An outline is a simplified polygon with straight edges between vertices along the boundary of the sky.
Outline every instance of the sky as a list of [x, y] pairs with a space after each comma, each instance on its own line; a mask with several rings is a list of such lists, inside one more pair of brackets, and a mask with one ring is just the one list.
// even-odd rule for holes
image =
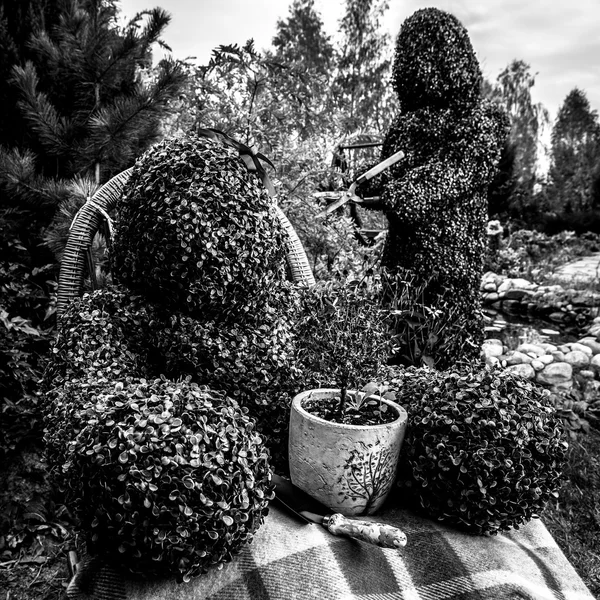
[[[549, 112], [552, 121], [568, 93], [576, 86], [585, 92], [592, 108], [600, 113], [600, 0], [441, 0], [431, 3], [415, 0], [390, 0], [383, 27], [394, 39], [404, 19], [420, 8], [434, 6], [454, 14], [467, 29], [485, 77], [494, 82], [500, 72], [514, 59], [522, 60], [529, 64], [536, 81], [531, 93], [534, 101], [542, 103]], [[213, 48], [223, 44], [243, 44], [252, 37], [258, 50], [269, 48], [279, 19], [286, 19], [291, 0], [119, 0], [123, 18], [131, 18], [138, 12], [159, 6], [171, 14], [171, 21], [162, 39], [172, 48], [174, 58], [195, 57], [199, 64], [208, 63]], [[334, 38], [343, 12], [344, 0], [315, 0], [315, 5], [322, 17], [326, 32]]]

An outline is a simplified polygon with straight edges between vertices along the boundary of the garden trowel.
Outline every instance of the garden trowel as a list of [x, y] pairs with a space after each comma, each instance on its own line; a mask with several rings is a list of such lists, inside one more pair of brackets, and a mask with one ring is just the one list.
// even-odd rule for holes
[[406, 545], [407, 539], [405, 534], [399, 529], [390, 525], [365, 520], [353, 519], [348, 518], [338, 513], [332, 513], [329, 509], [306, 493], [295, 486], [288, 480], [273, 473], [273, 482], [275, 486], [275, 499], [287, 509], [307, 523], [316, 523], [321, 525], [334, 535], [348, 537], [386, 548], [398, 548]]
[[346, 192], [342, 192], [341, 196], [331, 204], [326, 207], [318, 216], [321, 217], [329, 214], [342, 206], [349, 201], [358, 203], [362, 203], [363, 199], [356, 195], [356, 188], [361, 184], [371, 179], [400, 160], [405, 156], [404, 152], [400, 150], [364, 173], [354, 181]]

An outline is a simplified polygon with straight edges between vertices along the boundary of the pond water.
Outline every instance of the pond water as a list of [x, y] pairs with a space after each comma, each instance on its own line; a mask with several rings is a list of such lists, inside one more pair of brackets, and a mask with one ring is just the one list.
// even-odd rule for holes
[[573, 328], [566, 330], [560, 329], [554, 324], [539, 320], [498, 314], [486, 319], [485, 335], [487, 340], [493, 338], [502, 340], [509, 350], [515, 350], [521, 343], [550, 343], [556, 345], [577, 341], [583, 337], [583, 333]]

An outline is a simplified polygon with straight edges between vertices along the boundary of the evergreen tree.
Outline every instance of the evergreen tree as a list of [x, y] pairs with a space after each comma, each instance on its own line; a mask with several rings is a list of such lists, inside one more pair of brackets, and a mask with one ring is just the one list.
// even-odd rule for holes
[[325, 34], [323, 22], [320, 15], [315, 9], [314, 0], [294, 0], [289, 8], [289, 14], [285, 20], [278, 19], [277, 30], [272, 42], [275, 49], [275, 56], [285, 63], [302, 63], [307, 70], [322, 76], [330, 77], [333, 69], [334, 49], [329, 36]]
[[392, 52], [389, 35], [380, 32], [380, 24], [388, 8], [387, 0], [346, 0], [345, 12], [340, 22], [341, 41], [337, 63], [335, 86], [338, 108], [344, 114], [343, 127], [344, 133], [352, 133], [359, 130], [381, 133], [386, 131], [396, 110], [396, 99], [390, 84]]
[[[169, 101], [178, 91], [183, 81], [183, 70], [180, 64], [170, 60], [163, 61], [158, 78], [150, 84], [144, 82], [141, 69], [151, 63], [151, 44], [161, 41], [159, 37], [171, 18], [161, 8], [139, 14], [122, 29], [117, 24], [117, 6], [115, 0], [66, 0], [61, 3], [57, 24], [49, 29], [43, 27], [43, 18], [28, 40], [29, 58], [14, 65], [9, 83], [18, 96], [17, 107], [26, 125], [24, 134], [18, 143], [0, 148], [0, 186], [4, 207], [20, 211], [27, 229], [32, 230], [31, 221], [34, 217], [42, 228], [48, 224], [60, 202], [65, 202], [72, 194], [74, 178], [89, 178], [97, 186], [133, 163], [135, 158], [160, 137], [160, 120], [168, 108]], [[67, 215], [59, 214], [64, 221], [70, 218], [83, 199], [68, 203]], [[83, 184], [80, 188], [91, 189], [91, 185]]]
[[589, 210], [593, 206], [594, 176], [600, 157], [600, 128], [597, 111], [591, 109], [588, 99], [582, 90], [575, 88], [568, 94], [558, 112], [551, 135], [551, 164], [549, 174], [550, 185], [549, 194], [551, 205], [557, 212], [577, 212]]
[[548, 112], [541, 104], [532, 102], [531, 90], [535, 84], [535, 76], [530, 73], [530, 66], [521, 60], [513, 60], [498, 76], [496, 85], [489, 96], [503, 108], [509, 117], [510, 127], [510, 141], [516, 149], [515, 166], [517, 178], [517, 184], [514, 194], [530, 198], [533, 193], [533, 188], [536, 181], [536, 170], [538, 142], [544, 125], [548, 123]]

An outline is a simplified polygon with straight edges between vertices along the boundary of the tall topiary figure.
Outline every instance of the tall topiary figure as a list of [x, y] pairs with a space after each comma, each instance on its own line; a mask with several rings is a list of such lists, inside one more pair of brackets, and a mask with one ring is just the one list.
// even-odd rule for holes
[[435, 366], [443, 368], [459, 360], [478, 357], [483, 336], [483, 325], [480, 312], [479, 285], [483, 264], [487, 215], [487, 187], [493, 177], [507, 129], [505, 117], [481, 96], [482, 75], [466, 30], [454, 16], [434, 8], [418, 10], [403, 23], [398, 36], [393, 74], [393, 82], [399, 99], [400, 111], [388, 133], [382, 151], [382, 160], [398, 150], [403, 150], [407, 156], [391, 169], [383, 185], [382, 199], [389, 222], [389, 231], [383, 258], [383, 266], [394, 273], [410, 273], [412, 280], [425, 285], [425, 302], [439, 314], [446, 315], [447, 327], [433, 357]]

